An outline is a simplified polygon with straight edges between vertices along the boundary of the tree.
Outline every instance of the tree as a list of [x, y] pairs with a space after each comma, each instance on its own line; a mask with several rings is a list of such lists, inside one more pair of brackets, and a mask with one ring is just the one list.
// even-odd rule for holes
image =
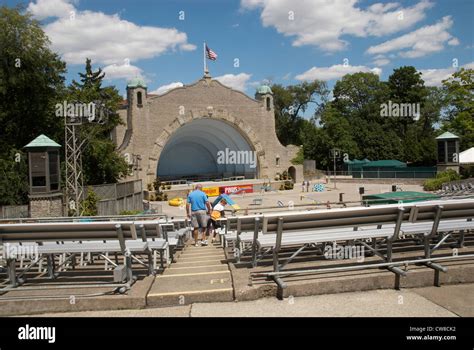
[[26, 167], [15, 162], [15, 154], [24, 146], [40, 134], [46, 134], [60, 143], [64, 134], [61, 127], [62, 119], [55, 117], [54, 106], [61, 98], [64, 88], [65, 63], [60, 59], [58, 55], [50, 50], [50, 42], [37, 21], [33, 20], [29, 14], [22, 14], [22, 7], [10, 8], [3, 6], [0, 9], [0, 150], [0, 204], [19, 204], [26, 201], [28, 188]]
[[421, 77], [421, 73], [417, 71], [415, 67], [411, 66], [404, 66], [394, 70], [388, 80], [388, 84], [390, 91], [390, 97], [394, 102], [403, 103], [419, 103], [423, 102], [426, 95], [426, 91], [423, 80]]
[[[390, 101], [399, 105], [405, 104], [418, 105], [420, 109], [420, 118], [422, 114], [421, 111], [425, 108], [426, 99], [430, 92], [424, 85], [424, 81], [421, 77], [421, 73], [417, 71], [415, 67], [411, 66], [404, 66], [394, 70], [388, 80], [388, 85], [390, 92]], [[413, 116], [406, 116], [392, 117], [393, 122], [392, 126], [396, 130], [401, 140], [403, 149], [400, 156], [401, 160], [417, 163], [422, 161], [424, 152], [420, 146], [420, 142], [428, 143], [423, 138], [429, 137], [432, 141], [434, 134], [428, 133], [426, 128], [420, 135], [421, 130], [418, 126], [419, 122]], [[428, 124], [429, 120], [424, 117], [424, 126], [432, 130], [433, 123]], [[435, 154], [430, 152], [431, 161], [435, 160]]]
[[68, 99], [72, 102], [88, 103], [92, 102], [96, 104], [96, 113], [102, 112], [106, 111], [106, 117], [103, 124], [93, 123], [83, 123], [81, 130], [81, 137], [87, 141], [83, 154], [83, 164], [84, 180], [86, 184], [90, 185], [106, 183], [114, 183], [121, 177], [129, 173], [129, 167], [125, 160], [116, 150], [115, 145], [111, 140], [110, 135], [114, 128], [121, 122], [117, 110], [122, 99], [117, 90], [113, 87], [102, 87], [102, 81], [105, 75], [100, 68], [94, 72], [92, 68], [91, 59], [86, 59], [85, 73], [79, 73], [80, 79], [80, 83], [74, 80], [68, 88]]
[[[303, 144], [305, 159], [315, 159], [319, 168], [325, 168], [332, 165], [333, 160], [330, 156], [330, 149], [336, 148], [347, 154], [350, 159], [396, 159], [418, 165], [433, 165], [436, 160], [436, 146], [435, 137], [437, 133], [435, 126], [439, 124], [441, 111], [445, 103], [444, 93], [437, 87], [425, 87], [420, 73], [413, 67], [402, 67], [394, 70], [387, 82], [381, 81], [375, 73], [361, 72], [346, 75], [336, 83], [333, 89], [333, 99], [328, 102], [326, 85], [317, 82], [285, 87], [277, 85], [273, 86], [277, 123], [277, 132], [281, 140], [295, 140], [297, 144]], [[466, 100], [472, 101], [472, 83], [465, 83], [469, 78], [464, 73], [462, 89], [458, 89], [456, 85], [451, 86], [451, 98], [456, 101], [451, 112], [465, 111], [465, 118], [452, 119], [450, 126], [454, 129], [462, 127], [469, 131], [470, 125], [465, 119], [472, 120], [472, 112], [466, 104]], [[382, 111], [390, 102], [396, 104], [418, 104], [419, 115], [403, 116], [384, 115]], [[297, 114], [292, 115], [288, 112], [301, 104], [301, 108], [295, 111], [304, 110], [316, 97], [317, 107], [310, 121]]]
[[344, 140], [342, 149], [351, 159], [355, 158], [381, 159], [398, 158], [401, 151], [399, 139], [392, 127], [392, 122], [389, 118], [381, 116], [381, 106], [389, 100], [389, 89], [386, 83], [380, 81], [377, 74], [360, 72], [346, 75], [336, 83], [333, 91], [334, 99], [331, 103], [332, 114], [339, 116], [333, 122], [322, 121], [323, 127], [328, 128], [328, 135], [334, 140]]
[[[8, 154], [8, 156], [4, 158], [0, 158], [0, 205], [15, 205], [22, 204], [27, 202], [28, 184], [27, 166], [26, 155], [19, 150], [11, 149]], [[18, 162], [14, 162], [17, 157]]]
[[276, 84], [271, 87], [274, 95], [275, 119], [277, 135], [280, 141], [284, 145], [292, 144], [301, 145], [303, 142], [300, 131], [305, 125], [304, 117], [299, 114], [305, 112], [313, 104], [318, 112], [323, 107], [327, 100], [329, 91], [325, 82], [316, 80], [310, 83], [306, 82], [296, 85], [291, 85], [286, 87]]
[[447, 106], [444, 121], [442, 127], [443, 130], [450, 131], [456, 134], [460, 137], [460, 146], [461, 150], [469, 149], [474, 146], [474, 69], [468, 69], [462, 68], [456, 72], [448, 79], [443, 81], [443, 89], [445, 100]]

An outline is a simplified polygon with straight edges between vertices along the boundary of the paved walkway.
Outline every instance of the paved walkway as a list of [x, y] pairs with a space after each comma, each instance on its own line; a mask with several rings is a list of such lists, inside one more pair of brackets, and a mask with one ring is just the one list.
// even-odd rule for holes
[[[313, 204], [315, 200], [324, 204], [328, 201], [333, 202], [339, 202], [339, 193], [344, 193], [343, 197], [344, 201], [360, 201], [359, 187], [363, 186], [365, 189], [365, 194], [378, 194], [386, 192], [391, 192], [391, 184], [357, 183], [337, 183], [337, 189], [334, 189], [332, 184], [327, 185], [325, 192], [307, 192], [301, 193], [301, 184], [296, 184], [294, 189], [285, 191], [260, 193], [254, 193], [233, 195], [232, 197], [241, 208], [249, 208], [249, 213], [260, 210], [261, 207], [278, 206], [278, 201], [283, 202], [287, 206], [291, 200], [295, 205], [304, 204]], [[164, 213], [170, 216], [179, 217], [183, 217], [186, 215], [184, 208], [169, 206], [167, 202], [151, 202], [157, 205], [161, 205]], [[419, 191], [424, 192], [422, 186], [410, 184], [401, 186], [404, 191]], [[252, 205], [254, 198], [262, 198], [262, 205]], [[211, 197], [212, 202], [216, 197]], [[274, 209], [280, 212], [281, 209]], [[398, 183], [395, 179], [393, 183]]]
[[107, 317], [130, 317], [134, 316], [149, 317], [249, 317], [379, 317], [474, 317], [474, 284], [464, 284], [462, 285], [445, 285], [440, 288], [432, 287], [400, 290], [381, 290], [291, 298], [280, 301], [275, 298], [269, 298], [243, 302], [227, 302], [197, 303], [182, 306], [159, 308], [150, 308], [138, 310], [105, 311], [50, 314], [40, 315], [48, 317], [60, 316]]

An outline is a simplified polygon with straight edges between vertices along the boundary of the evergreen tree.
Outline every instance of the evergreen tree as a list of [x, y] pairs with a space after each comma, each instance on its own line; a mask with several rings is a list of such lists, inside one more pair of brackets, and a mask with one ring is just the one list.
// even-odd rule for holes
[[83, 154], [83, 168], [85, 184], [91, 185], [117, 182], [119, 178], [126, 175], [129, 171], [128, 165], [122, 156], [116, 151], [116, 147], [111, 138], [111, 133], [115, 127], [121, 123], [120, 118], [117, 112], [119, 105], [122, 100], [117, 90], [113, 87], [103, 87], [102, 85], [105, 74], [99, 69], [95, 71], [92, 68], [91, 59], [86, 59], [85, 73], [79, 73], [80, 79], [80, 83], [74, 80], [68, 88], [68, 100], [77, 103], [95, 103], [95, 107], [96, 116], [92, 123], [83, 123], [81, 130], [81, 137], [87, 140]]

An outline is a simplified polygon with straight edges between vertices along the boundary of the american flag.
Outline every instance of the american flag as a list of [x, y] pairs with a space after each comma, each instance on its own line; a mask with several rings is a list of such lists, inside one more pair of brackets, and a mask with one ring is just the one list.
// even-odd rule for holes
[[217, 59], [217, 54], [213, 51], [206, 45], [206, 48], [207, 58], [214, 61]]

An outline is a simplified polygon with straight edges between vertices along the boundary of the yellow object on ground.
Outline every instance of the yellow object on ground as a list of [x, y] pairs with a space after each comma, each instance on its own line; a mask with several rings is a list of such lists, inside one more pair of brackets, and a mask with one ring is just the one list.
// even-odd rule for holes
[[184, 200], [183, 198], [175, 197], [177, 198], [173, 198], [168, 201], [168, 204], [171, 206], [177, 206], [175, 207], [182, 206], [184, 204]]

